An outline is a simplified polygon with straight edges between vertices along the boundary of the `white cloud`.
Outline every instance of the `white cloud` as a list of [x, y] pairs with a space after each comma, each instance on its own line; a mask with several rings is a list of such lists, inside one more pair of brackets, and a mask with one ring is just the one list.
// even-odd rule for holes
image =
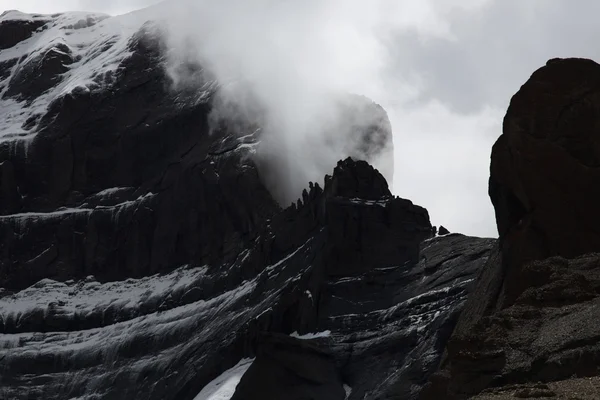
[[160, 2], [160, 0], [127, 0], [123, 1], [115, 0], [21, 0], [17, 1], [13, 0], [0, 0], [0, 12], [6, 10], [18, 10], [23, 12], [47, 14], [59, 12], [72, 11], [84, 11], [106, 13], [112, 15], [116, 15], [125, 13], [153, 4]]
[[[600, 48], [596, 43], [600, 28], [596, 20], [600, 12], [600, 3], [593, 0], [570, 2], [555, 0], [311, 0], [170, 0], [168, 8], [178, 13], [178, 35], [194, 37], [195, 52], [212, 61], [212, 67], [224, 75], [242, 72], [252, 79], [264, 101], [282, 113], [283, 129], [292, 129], [306, 116], [323, 106], [314, 96], [324, 89], [346, 90], [366, 95], [384, 106], [388, 112], [394, 129], [395, 157], [394, 192], [430, 209], [433, 223], [446, 225], [450, 230], [476, 235], [496, 235], [493, 210], [486, 192], [491, 146], [501, 132], [501, 121], [511, 97], [535, 70], [550, 58], [573, 56], [600, 59]], [[0, 1], [0, 8], [44, 12], [77, 9], [121, 13], [153, 2], [149, 0], [111, 1], [94, 0], [34, 1]]]

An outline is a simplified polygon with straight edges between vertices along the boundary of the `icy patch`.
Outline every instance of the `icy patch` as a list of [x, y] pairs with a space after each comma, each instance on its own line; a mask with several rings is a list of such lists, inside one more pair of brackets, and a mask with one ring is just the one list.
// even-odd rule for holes
[[345, 400], [348, 400], [352, 392], [352, 388], [346, 384], [344, 384], [343, 387], [346, 393]]
[[241, 144], [236, 147], [236, 151], [244, 150], [248, 150], [248, 152], [252, 154], [256, 154], [258, 145], [260, 144], [260, 141], [256, 141], [258, 142], [250, 143], [245, 143]]
[[[24, 355], [39, 356], [49, 355], [67, 358], [77, 353], [85, 355], [91, 359], [102, 359], [106, 363], [113, 362], [120, 349], [127, 346], [138, 337], [144, 337], [155, 343], [177, 334], [199, 324], [203, 320], [202, 328], [198, 328], [196, 334], [201, 337], [210, 333], [215, 327], [207, 322], [224, 318], [234, 305], [246, 298], [256, 287], [256, 283], [252, 281], [246, 281], [240, 286], [234, 289], [207, 300], [202, 300], [164, 311], [138, 317], [101, 328], [96, 328], [74, 332], [67, 332], [0, 334], [0, 359], [6, 358], [7, 362], [12, 358], [23, 357]], [[47, 295], [44, 299], [52, 299]]]
[[130, 190], [133, 188], [131, 187], [113, 187], [115, 188], [111, 188], [105, 189], [95, 194], [94, 196], [103, 197], [105, 197], [113, 195], [123, 191]]
[[294, 332], [289, 336], [299, 339], [304, 340], [308, 340], [312, 339], [330, 337], [331, 335], [331, 331], [327, 330], [322, 332], [303, 334], [305, 335], [299, 335], [298, 332]]
[[275, 270], [284, 265], [286, 261], [287, 261], [293, 257], [300, 251], [304, 249], [313, 239], [313, 237], [311, 237], [302, 245], [282, 259], [274, 264], [267, 267], [265, 269], [270, 277], [274, 274], [277, 272]]
[[354, 204], [360, 205], [377, 206], [384, 207], [384, 209], [389, 202], [389, 199], [377, 200], [369, 200], [358, 198], [353, 198], [349, 199], [349, 201]]
[[410, 305], [417, 301], [427, 297], [432, 297], [444, 293], [448, 293], [452, 289], [456, 287], [460, 287], [469, 283], [475, 279], [466, 279], [455, 284], [451, 286], [447, 286], [440, 289], [437, 289], [426, 292], [408, 299], [403, 302], [398, 304], [403, 306]]
[[233, 396], [236, 388], [242, 377], [252, 364], [255, 359], [242, 359], [236, 366], [224, 372], [218, 377], [205, 386], [201, 391], [193, 400], [230, 400]]
[[0, 216], [0, 221], [19, 219], [26, 220], [32, 219], [47, 218], [54, 218], [72, 214], [89, 213], [93, 211], [92, 209], [74, 208], [64, 208], [56, 211], [43, 213], [44, 212], [30, 212], [7, 215]]

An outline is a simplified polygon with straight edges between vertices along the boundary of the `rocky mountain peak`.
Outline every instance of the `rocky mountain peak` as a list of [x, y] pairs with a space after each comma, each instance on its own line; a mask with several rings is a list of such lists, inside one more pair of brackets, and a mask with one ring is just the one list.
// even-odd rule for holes
[[354, 161], [353, 159], [349, 158], [338, 162], [334, 170], [333, 175], [325, 178], [325, 189], [333, 196], [339, 196], [351, 198], [358, 198], [366, 200], [376, 200], [391, 196], [386, 180], [378, 171], [366, 162], [361, 160]]

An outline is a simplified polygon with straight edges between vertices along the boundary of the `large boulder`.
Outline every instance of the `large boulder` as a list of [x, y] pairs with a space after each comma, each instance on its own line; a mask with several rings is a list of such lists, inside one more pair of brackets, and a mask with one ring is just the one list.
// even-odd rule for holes
[[600, 199], [600, 65], [585, 59], [553, 59], [533, 74], [512, 99], [503, 123], [503, 133], [492, 149], [489, 193], [495, 208], [499, 235], [499, 246], [482, 270], [449, 342], [439, 370], [421, 395], [422, 399], [465, 399], [481, 393], [478, 399], [557, 397], [569, 388], [581, 387], [581, 381], [572, 378], [599, 375], [598, 364], [600, 353], [597, 328], [595, 324], [600, 291], [599, 270], [600, 233], [597, 229], [600, 213], [597, 205]]
[[512, 99], [503, 123], [503, 133], [493, 147], [491, 159], [489, 192], [496, 211], [497, 223], [504, 261], [510, 268], [508, 280], [513, 287], [507, 288], [507, 301], [511, 302], [528, 285], [516, 276], [520, 266], [529, 261], [559, 255], [568, 258], [600, 250], [600, 234], [598, 230], [600, 191], [600, 65], [590, 60], [582, 59], [553, 59], [533, 74]]

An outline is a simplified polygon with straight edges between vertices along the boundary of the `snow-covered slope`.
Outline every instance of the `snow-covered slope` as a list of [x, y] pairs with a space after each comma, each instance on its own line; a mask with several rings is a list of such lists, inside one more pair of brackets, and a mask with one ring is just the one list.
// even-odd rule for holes
[[[17, 11], [6, 11], [0, 17], [0, 27], [25, 22], [32, 27], [31, 36], [9, 48], [0, 50], [0, 140], [5, 140], [15, 137], [29, 137], [35, 133], [37, 126], [35, 122], [46, 113], [51, 102], [75, 90], [82, 91], [101, 90], [111, 83], [117, 69], [124, 59], [132, 55], [128, 44], [132, 37], [144, 24], [144, 15], [130, 14], [117, 17], [110, 17], [106, 15], [75, 12], [53, 15], [33, 15], [21, 13]], [[0, 32], [7, 30], [0, 28]]]
[[230, 400], [233, 396], [238, 383], [247, 370], [252, 364], [253, 359], [243, 359], [232, 368], [224, 372], [218, 377], [205, 386], [202, 390], [193, 400]]

